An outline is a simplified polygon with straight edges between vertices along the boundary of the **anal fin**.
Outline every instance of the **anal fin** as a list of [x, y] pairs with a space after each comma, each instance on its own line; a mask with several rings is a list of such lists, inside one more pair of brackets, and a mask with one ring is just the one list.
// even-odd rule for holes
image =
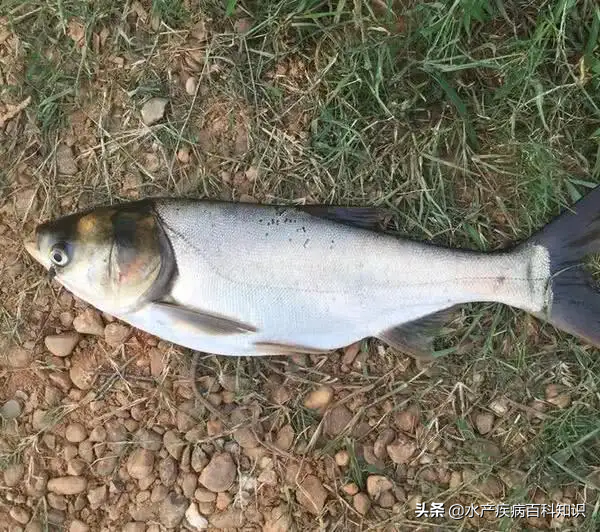
[[451, 307], [435, 313], [434, 313], [379, 333], [376, 337], [398, 350], [420, 359], [432, 359], [433, 345], [435, 338], [443, 326], [448, 322], [455, 311], [457, 307]]

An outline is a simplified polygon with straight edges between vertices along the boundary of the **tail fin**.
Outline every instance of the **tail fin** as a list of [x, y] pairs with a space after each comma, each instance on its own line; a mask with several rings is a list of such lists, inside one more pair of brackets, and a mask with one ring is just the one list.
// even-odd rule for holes
[[550, 287], [552, 295], [550, 307], [538, 316], [560, 329], [579, 337], [600, 348], [600, 291], [594, 285], [593, 279], [585, 267], [585, 259], [589, 254], [600, 253], [600, 186], [598, 186], [530, 238], [528, 243], [544, 246], [549, 251], [551, 276]]

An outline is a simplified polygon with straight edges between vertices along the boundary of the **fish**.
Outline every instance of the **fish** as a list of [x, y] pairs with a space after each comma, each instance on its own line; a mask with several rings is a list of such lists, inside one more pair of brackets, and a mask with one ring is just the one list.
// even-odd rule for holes
[[378, 208], [328, 205], [274, 205], [187, 198], [158, 197], [98, 206], [40, 223], [25, 248], [65, 289], [94, 307], [152, 335], [197, 352], [229, 356], [260, 356], [331, 352], [367, 338], [377, 338], [392, 348], [416, 357], [432, 357], [434, 343], [450, 316], [464, 303], [494, 302], [520, 309], [593, 346], [600, 346], [600, 297], [584, 264], [585, 257], [600, 250], [600, 187], [596, 187], [525, 240], [492, 252], [453, 248], [399, 235], [386, 227], [387, 211]]

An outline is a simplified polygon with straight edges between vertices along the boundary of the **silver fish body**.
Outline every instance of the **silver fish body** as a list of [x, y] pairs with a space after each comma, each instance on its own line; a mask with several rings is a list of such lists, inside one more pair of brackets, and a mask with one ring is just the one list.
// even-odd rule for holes
[[395, 341], [410, 335], [409, 327], [430, 316], [463, 303], [482, 301], [504, 303], [542, 317], [553, 301], [551, 255], [543, 240], [531, 240], [509, 251], [486, 254], [438, 247], [323, 217], [301, 208], [235, 203], [168, 199], [150, 201], [152, 214], [163, 235], [168, 276], [157, 280], [151, 291], [155, 299], [140, 297], [139, 304], [123, 306], [118, 298], [82, 296], [76, 281], [57, 270], [56, 279], [72, 291], [93, 305], [136, 327], [169, 341], [198, 351], [224, 355], [264, 355], [297, 351], [322, 352], [340, 348], [366, 337], [377, 337], [400, 346], [412, 342]]

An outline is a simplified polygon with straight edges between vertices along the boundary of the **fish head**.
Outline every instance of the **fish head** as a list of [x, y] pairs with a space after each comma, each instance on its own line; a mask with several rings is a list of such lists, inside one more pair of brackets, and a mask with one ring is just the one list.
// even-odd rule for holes
[[34, 240], [25, 243], [26, 250], [61, 284], [76, 296], [104, 311], [118, 315], [135, 309], [153, 292], [157, 290], [157, 283], [165, 279], [169, 264], [168, 244], [156, 215], [149, 204], [139, 202], [123, 206], [98, 208], [94, 210], [73, 214], [40, 225], [36, 228]]

